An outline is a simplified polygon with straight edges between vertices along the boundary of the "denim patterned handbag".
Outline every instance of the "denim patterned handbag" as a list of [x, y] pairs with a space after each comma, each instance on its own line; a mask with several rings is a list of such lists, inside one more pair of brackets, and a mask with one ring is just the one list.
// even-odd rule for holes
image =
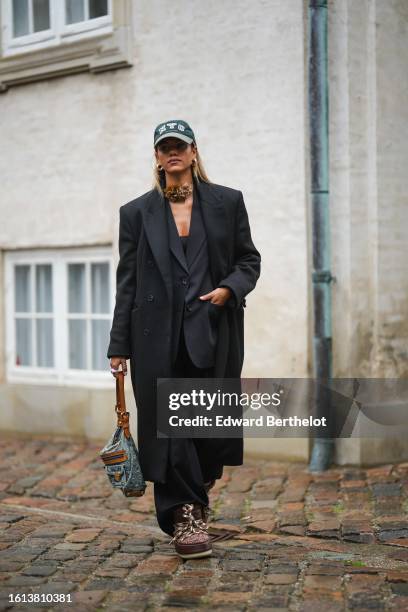
[[124, 375], [123, 371], [119, 371], [116, 377], [116, 401], [115, 410], [117, 414], [117, 426], [116, 430], [100, 453], [100, 457], [104, 463], [105, 470], [111, 483], [114, 488], [120, 488], [125, 496], [130, 497], [138, 497], [143, 495], [146, 488], [146, 484], [141, 469], [139, 461], [139, 455], [130, 431], [129, 424], [129, 414], [126, 410], [124, 388]]

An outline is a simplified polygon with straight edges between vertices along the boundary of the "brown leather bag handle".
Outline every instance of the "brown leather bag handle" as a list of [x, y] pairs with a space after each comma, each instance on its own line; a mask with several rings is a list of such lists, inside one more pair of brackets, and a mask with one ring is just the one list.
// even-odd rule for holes
[[124, 389], [124, 375], [123, 371], [119, 371], [117, 375], [115, 376], [116, 380], [116, 401], [115, 410], [117, 414], [117, 426], [122, 427], [125, 435], [128, 439], [130, 437], [129, 414], [126, 410], [125, 394]]

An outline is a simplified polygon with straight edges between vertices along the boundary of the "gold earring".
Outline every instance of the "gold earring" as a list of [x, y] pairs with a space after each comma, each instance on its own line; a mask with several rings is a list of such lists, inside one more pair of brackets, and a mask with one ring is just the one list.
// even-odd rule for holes
[[157, 164], [156, 167], [159, 172], [163, 170], [163, 167], [159, 164]]
[[197, 160], [195, 159], [192, 160], [192, 165], [195, 166], [197, 162]]

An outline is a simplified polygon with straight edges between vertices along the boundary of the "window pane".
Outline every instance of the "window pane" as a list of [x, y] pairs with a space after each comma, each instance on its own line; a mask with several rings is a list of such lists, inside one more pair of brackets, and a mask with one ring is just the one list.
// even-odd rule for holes
[[110, 322], [107, 320], [92, 320], [92, 370], [105, 370], [107, 366], [106, 347], [108, 342], [110, 327]]
[[69, 320], [68, 323], [69, 345], [69, 368], [86, 369], [86, 320]]
[[86, 312], [86, 287], [85, 264], [68, 264], [68, 313], [81, 313]]
[[13, 16], [13, 36], [17, 37], [25, 35], [29, 33], [29, 21], [28, 4], [28, 0], [13, 0], [12, 6]]
[[109, 314], [110, 312], [109, 271], [109, 263], [93, 263], [91, 266], [91, 284], [92, 306], [92, 313], [105, 313]]
[[34, 32], [50, 29], [50, 21], [49, 0], [33, 0], [33, 18]]
[[36, 312], [44, 312], [53, 313], [52, 285], [52, 268], [50, 264], [46, 264], [42, 265], [36, 265]]
[[54, 367], [53, 338], [53, 320], [48, 318], [49, 319], [37, 319], [36, 323], [37, 343], [37, 365], [44, 367]]
[[31, 331], [32, 327], [32, 320], [27, 318], [23, 319], [16, 318], [16, 365], [32, 365], [32, 361], [31, 357], [32, 353], [32, 335]]
[[107, 0], [89, 0], [89, 17], [90, 19], [98, 17], [107, 15], [108, 11]]
[[84, 12], [84, 0], [66, 0], [66, 24], [70, 24], [79, 22], [84, 21], [85, 17]]
[[31, 308], [30, 291], [30, 265], [15, 265], [15, 306], [16, 312], [30, 312]]

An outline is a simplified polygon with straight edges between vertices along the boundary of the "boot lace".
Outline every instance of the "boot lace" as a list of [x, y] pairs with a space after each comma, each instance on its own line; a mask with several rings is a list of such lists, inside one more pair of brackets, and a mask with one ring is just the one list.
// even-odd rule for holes
[[182, 506], [183, 518], [188, 519], [185, 521], [176, 523], [174, 535], [170, 542], [171, 543], [184, 540], [187, 537], [200, 532], [208, 533], [208, 527], [206, 522], [201, 519], [196, 519], [192, 513], [194, 506], [193, 504], [185, 504]]

